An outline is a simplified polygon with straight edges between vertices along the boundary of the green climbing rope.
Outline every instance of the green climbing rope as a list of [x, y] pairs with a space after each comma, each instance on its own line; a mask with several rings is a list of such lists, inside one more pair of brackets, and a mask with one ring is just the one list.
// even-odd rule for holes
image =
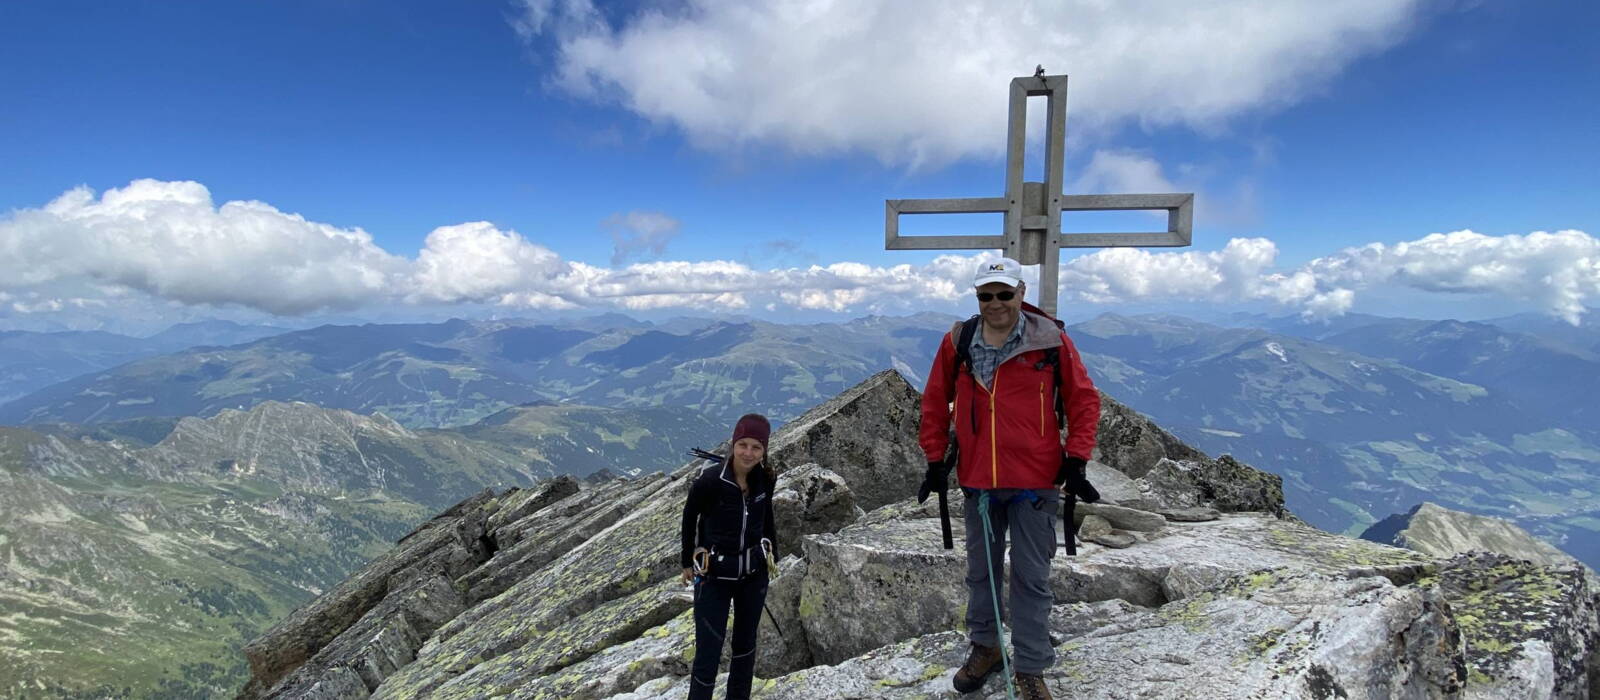
[[1015, 680], [1011, 670], [1008, 651], [1006, 647], [1006, 636], [1001, 615], [1001, 608], [995, 581], [997, 575], [994, 568], [991, 546], [994, 538], [991, 526], [989, 504], [992, 497], [986, 492], [979, 492], [978, 513], [983, 524], [984, 537], [985, 559], [988, 570], [988, 578], [995, 615], [995, 624], [997, 632], [997, 644], [1002, 656], [1008, 700], [1016, 700]]

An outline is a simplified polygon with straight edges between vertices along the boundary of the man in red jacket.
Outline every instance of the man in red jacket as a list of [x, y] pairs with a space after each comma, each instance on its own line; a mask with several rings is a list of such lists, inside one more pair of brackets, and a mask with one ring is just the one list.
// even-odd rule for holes
[[[1010, 600], [1016, 684], [1023, 698], [1050, 698], [1042, 674], [1056, 662], [1046, 625], [1054, 601], [1048, 578], [1062, 489], [1081, 483], [1095, 443], [1100, 399], [1072, 343], [1050, 317], [1023, 310], [1024, 286], [1016, 260], [1001, 258], [980, 262], [974, 281], [982, 320], [969, 345], [970, 365], [957, 366], [958, 332], [949, 333], [939, 347], [923, 396], [920, 443], [929, 463], [918, 499], [945, 489], [949, 468], [956, 466], [963, 493], [969, 599], [965, 620], [972, 646], [965, 664], [954, 676], [954, 687], [962, 693], [976, 691], [1002, 663], [995, 597], [1002, 591], [1006, 534], [1011, 536]], [[944, 463], [952, 422], [959, 447], [959, 465]], [[1064, 442], [1057, 425], [1056, 393], [1060, 393], [1068, 430]], [[979, 501], [986, 498], [992, 537], [986, 546]], [[1061, 364], [1059, 371], [1049, 361], [1053, 355]]]

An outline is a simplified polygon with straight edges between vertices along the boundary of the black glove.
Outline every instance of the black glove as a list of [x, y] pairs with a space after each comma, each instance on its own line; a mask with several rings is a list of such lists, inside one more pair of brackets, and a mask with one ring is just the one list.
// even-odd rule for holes
[[1086, 475], [1087, 460], [1076, 457], [1064, 455], [1055, 482], [1059, 486], [1065, 491], [1074, 495], [1080, 500], [1087, 503], [1097, 502], [1100, 498], [1098, 491], [1088, 482]]
[[946, 491], [949, 468], [945, 462], [941, 461], [929, 461], [924, 478], [918, 490], [918, 503], [920, 504], [926, 501], [931, 493]]

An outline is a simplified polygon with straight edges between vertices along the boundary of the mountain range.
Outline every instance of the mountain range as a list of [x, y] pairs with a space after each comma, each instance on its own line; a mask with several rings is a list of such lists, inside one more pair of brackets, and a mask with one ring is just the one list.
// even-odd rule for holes
[[[1231, 454], [1279, 473], [1291, 484], [1289, 506], [1309, 522], [1332, 531], [1356, 534], [1373, 522], [1431, 499], [1454, 508], [1511, 519], [1588, 563], [1600, 562], [1600, 519], [1592, 498], [1600, 492], [1600, 431], [1583, 409], [1561, 410], [1553, 406], [1582, 404], [1576, 389], [1600, 375], [1600, 364], [1584, 350], [1563, 351], [1539, 338], [1479, 324], [1378, 319], [1329, 330], [1322, 341], [1305, 337], [1311, 328], [1296, 324], [1301, 335], [1210, 325], [1178, 317], [1109, 315], [1068, 327], [1102, 389], [1146, 413], [1203, 451]], [[1546, 371], [1526, 368], [1534, 363], [1559, 368], [1572, 378], [1563, 384]], [[1449, 352], [1451, 337], [1459, 339], [1460, 352]]]
[[[164, 696], [206, 697], [243, 680], [228, 654], [263, 625], [336, 582], [429, 514], [481, 488], [601, 471], [643, 475], [676, 466], [687, 447], [717, 444], [737, 414], [758, 409], [782, 422], [882, 368], [893, 368], [917, 387], [952, 316], [926, 315], [803, 326], [690, 319], [652, 325], [617, 316], [556, 324], [509, 321], [324, 327], [249, 338], [272, 329], [240, 328], [240, 343], [212, 334], [198, 347], [124, 360], [116, 340], [97, 334], [10, 334], [34, 349], [0, 354], [0, 367], [51, 355], [107, 365], [0, 406], [0, 464], [0, 599], [15, 613], [0, 617], [0, 650], [15, 673], [0, 685], [103, 697], [129, 687], [160, 687]], [[1590, 564], [1600, 561], [1600, 515], [1590, 503], [1600, 490], [1600, 444], [1577, 389], [1600, 372], [1580, 335], [1539, 335], [1487, 324], [1358, 318], [1324, 326], [1284, 318], [1246, 329], [1169, 316], [1103, 316], [1068, 327], [1100, 388], [1209, 454], [1229, 453], [1284, 476], [1289, 510], [1323, 529], [1353, 533], [1426, 500], [1509, 518]], [[131, 640], [161, 639], [111, 665], [93, 662]], [[53, 658], [45, 650], [75, 649], [72, 659]]]
[[585, 476], [603, 469], [626, 474], [652, 473], [681, 463], [691, 445], [715, 446], [727, 428], [686, 412], [541, 405], [508, 408], [462, 429], [408, 429], [383, 416], [364, 416], [308, 404], [267, 401], [245, 411], [228, 409], [208, 418], [183, 418], [164, 426], [120, 425], [0, 428], [0, 610], [0, 687], [53, 696], [107, 697], [159, 689], [158, 697], [211, 697], [232, 692], [245, 680], [236, 653], [243, 642], [308, 598], [327, 589], [437, 510], [490, 485], [503, 488], [561, 475]]
[[[1175, 316], [1108, 314], [1069, 326], [1098, 386], [1210, 453], [1232, 453], [1282, 474], [1292, 483], [1291, 507], [1314, 525], [1351, 534], [1427, 499], [1469, 511], [1509, 518], [1587, 562], [1600, 563], [1600, 513], [1590, 504], [1600, 489], [1600, 426], [1592, 400], [1600, 385], [1600, 332], [1532, 317], [1512, 317], [1489, 324], [1351, 315], [1323, 323], [1298, 318], [1233, 317], [1223, 326]], [[224, 347], [201, 347], [140, 359], [66, 380], [0, 406], [0, 422], [18, 424], [119, 425], [155, 436], [178, 416], [206, 416], [267, 401], [304, 401], [363, 414], [381, 413], [411, 428], [469, 426], [510, 406], [536, 402], [694, 413], [723, 424], [752, 409], [781, 421], [881, 368], [893, 367], [919, 387], [938, 341], [955, 317], [923, 314], [904, 318], [871, 317], [835, 324], [785, 325], [752, 320], [681, 319], [656, 325], [616, 315], [559, 323], [457, 320], [436, 324], [332, 326], [289, 332]]]
[[147, 337], [133, 337], [101, 331], [62, 331], [58, 332], [0, 331], [0, 404], [62, 381], [139, 359], [178, 351], [197, 346], [223, 346], [246, 342], [282, 333], [285, 329], [270, 326], [243, 325], [228, 321], [218, 320], [175, 325], [160, 333]]
[[585, 326], [451, 320], [440, 324], [328, 326], [282, 334], [228, 347], [203, 347], [138, 360], [55, 384], [0, 406], [0, 424], [50, 422], [91, 423], [157, 416], [203, 416], [268, 400], [299, 401], [366, 414], [380, 412], [411, 428], [467, 425], [507, 407], [542, 400], [619, 408], [686, 407], [729, 423], [744, 411], [759, 411], [781, 421], [884, 367], [894, 367], [914, 377], [925, 368], [947, 318], [928, 315], [905, 318], [870, 317], [842, 324], [784, 325], [754, 321], [665, 330], [642, 324]]

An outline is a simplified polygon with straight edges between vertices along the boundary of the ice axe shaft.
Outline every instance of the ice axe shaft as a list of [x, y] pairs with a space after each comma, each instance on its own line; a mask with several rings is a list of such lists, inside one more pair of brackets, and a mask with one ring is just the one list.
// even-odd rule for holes
[[953, 538], [947, 494], [947, 490], [941, 489], [938, 493], [941, 527], [944, 549], [949, 550], [953, 550]]

